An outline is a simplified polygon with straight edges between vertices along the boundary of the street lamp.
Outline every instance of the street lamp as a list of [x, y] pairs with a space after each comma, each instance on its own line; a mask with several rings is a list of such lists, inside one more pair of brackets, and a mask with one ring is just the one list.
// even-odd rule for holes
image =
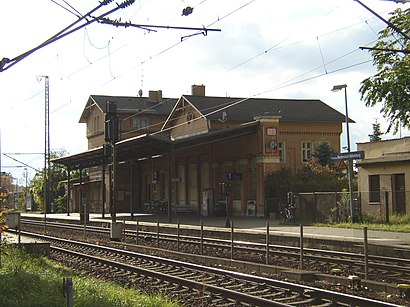
[[[340, 90], [344, 89], [345, 97], [345, 118], [346, 124], [347, 144], [347, 149], [349, 154], [351, 152], [350, 143], [349, 121], [348, 114], [347, 93], [347, 87], [346, 83], [341, 85], [335, 85], [332, 90], [334, 92], [340, 91]], [[349, 188], [350, 208], [351, 222], [354, 222], [353, 198], [353, 162], [350, 158], [348, 161], [348, 168]]]
[[24, 172], [25, 178], [25, 187], [24, 198], [25, 210], [26, 212], [28, 207], [27, 200], [27, 190], [28, 172], [27, 168], [24, 168], [25, 174]]

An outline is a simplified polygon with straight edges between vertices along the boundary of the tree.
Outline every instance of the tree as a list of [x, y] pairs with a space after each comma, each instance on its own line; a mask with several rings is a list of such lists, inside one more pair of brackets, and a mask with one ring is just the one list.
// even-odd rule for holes
[[376, 119], [375, 123], [372, 124], [373, 130], [373, 134], [369, 134], [368, 137], [369, 135], [370, 142], [379, 141], [383, 139], [381, 137], [383, 134], [382, 130], [381, 132], [380, 124], [377, 119]]
[[266, 196], [268, 198], [277, 198], [280, 203], [286, 202], [288, 192], [302, 193], [307, 192], [316, 192], [320, 191], [325, 192], [336, 192], [348, 187], [348, 181], [345, 175], [336, 171], [336, 170], [319, 164], [314, 162], [309, 162], [293, 176], [290, 168], [283, 168], [269, 174], [268, 175], [265, 182]]
[[293, 183], [294, 179], [290, 168], [281, 168], [281, 169], [271, 173], [267, 175], [265, 183], [266, 193], [267, 197], [273, 197], [278, 199], [280, 203], [286, 202], [287, 198], [287, 193], [293, 190]]
[[309, 162], [300, 170], [296, 173], [293, 184], [293, 191], [298, 193], [309, 192], [316, 192], [321, 191], [330, 192], [330, 191], [334, 192], [341, 191], [343, 187], [347, 187], [347, 183], [346, 178], [342, 173], [336, 171], [336, 169], [327, 166], [323, 166], [315, 162]]
[[316, 146], [315, 151], [312, 155], [316, 160], [319, 165], [324, 166], [328, 166], [332, 164], [331, 161], [331, 157], [335, 152], [331, 145], [326, 142], [322, 141]]
[[[385, 118], [389, 120], [388, 133], [393, 126], [395, 134], [398, 130], [400, 125], [404, 127], [410, 127], [410, 94], [410, 58], [407, 52], [410, 48], [410, 41], [406, 37], [390, 27], [388, 27], [379, 32], [378, 40], [371, 52], [373, 59], [373, 63], [376, 67], [378, 72], [374, 75], [362, 81], [360, 89], [361, 97], [369, 108], [378, 104], [382, 104], [381, 112]], [[410, 9], [403, 10], [398, 9], [391, 13], [389, 22], [406, 34], [410, 32]]]
[[[65, 212], [65, 203], [64, 205], [65, 193], [64, 185], [63, 181], [67, 180], [67, 173], [65, 169], [62, 165], [52, 163], [50, 171], [49, 185], [51, 196], [50, 198], [52, 203], [54, 203], [56, 212]], [[31, 186], [33, 193], [35, 202], [38, 206], [40, 210], [44, 210], [44, 169], [39, 172], [37, 172], [31, 182]], [[58, 151], [52, 151], [50, 154], [51, 159], [53, 159], [64, 156], [67, 154], [65, 150]]]

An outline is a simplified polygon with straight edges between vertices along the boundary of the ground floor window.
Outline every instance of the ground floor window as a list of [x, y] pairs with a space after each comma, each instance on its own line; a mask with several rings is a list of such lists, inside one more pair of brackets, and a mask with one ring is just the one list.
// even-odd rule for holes
[[313, 143], [311, 142], [302, 142], [302, 150], [301, 155], [302, 153], [302, 162], [308, 162], [310, 159], [311, 161], [313, 150]]
[[286, 161], [285, 159], [286, 151], [285, 142], [278, 142], [278, 146], [279, 156], [280, 162], [284, 162]]
[[380, 176], [378, 175], [369, 175], [369, 202], [380, 202]]

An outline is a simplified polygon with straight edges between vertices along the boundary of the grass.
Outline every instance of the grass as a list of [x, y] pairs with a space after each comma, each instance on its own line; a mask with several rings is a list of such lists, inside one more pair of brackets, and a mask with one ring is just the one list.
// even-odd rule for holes
[[117, 285], [105, 282], [93, 278], [76, 276], [71, 270], [53, 262], [45, 257], [28, 254], [22, 249], [10, 244], [3, 244], [1, 251], [0, 286], [0, 306], [5, 306], [10, 307], [17, 306], [21, 307], [30, 306], [66, 306], [66, 298], [63, 297], [62, 285], [64, 277], [71, 277], [73, 282], [73, 306], [99, 306], [103, 307], [120, 306], [144, 306], [153, 307], [168, 306], [173, 307], [179, 306], [178, 304], [160, 296], [149, 296], [142, 294], [135, 290], [127, 289], [121, 287]]
[[[396, 232], [406, 232], [406, 233], [410, 232], [410, 214], [402, 215], [404, 214], [395, 214], [389, 217], [389, 224], [387, 224], [385, 218], [373, 215], [363, 213], [362, 218], [362, 222], [358, 222], [352, 223], [348, 222], [344, 223], [333, 223], [327, 226], [346, 228], [362, 229], [365, 225], [369, 230], [378, 230]], [[326, 226], [321, 224], [320, 226]]]

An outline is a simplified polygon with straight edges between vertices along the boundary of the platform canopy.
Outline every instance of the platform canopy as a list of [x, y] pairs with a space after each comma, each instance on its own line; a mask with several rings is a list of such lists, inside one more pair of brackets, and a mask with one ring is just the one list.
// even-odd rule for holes
[[[249, 134], [256, 133], [259, 122], [254, 120], [253, 122], [229, 128], [213, 131], [175, 140], [171, 140], [168, 135], [163, 133], [157, 134], [145, 134], [120, 141], [115, 144], [117, 159], [119, 162], [142, 159], [171, 152], [174, 150], [181, 150], [192, 147], [223, 140], [238, 137]], [[104, 145], [100, 147], [76, 154], [54, 159], [51, 162], [66, 166], [69, 170], [82, 169], [110, 164], [112, 156], [104, 154]]]

